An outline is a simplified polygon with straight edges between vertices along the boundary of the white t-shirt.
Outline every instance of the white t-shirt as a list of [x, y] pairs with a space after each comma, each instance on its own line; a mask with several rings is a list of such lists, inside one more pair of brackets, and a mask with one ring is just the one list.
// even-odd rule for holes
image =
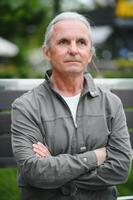
[[65, 101], [69, 107], [71, 111], [72, 115], [75, 125], [76, 126], [77, 126], [76, 121], [76, 116], [77, 108], [79, 101], [79, 100], [81, 93], [78, 94], [78, 95], [70, 97], [66, 97], [62, 96], [62, 97]]

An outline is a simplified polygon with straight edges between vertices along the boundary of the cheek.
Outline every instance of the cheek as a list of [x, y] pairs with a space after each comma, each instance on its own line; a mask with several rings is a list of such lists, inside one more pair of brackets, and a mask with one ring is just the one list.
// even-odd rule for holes
[[[65, 56], [66, 52], [64, 49], [59, 49], [57, 48], [52, 52], [52, 56], [51, 57], [52, 59], [57, 59], [58, 62], [61, 59]], [[59, 58], [61, 58], [59, 59]], [[59, 60], [58, 60], [59, 59]]]
[[86, 61], [89, 63], [90, 63], [92, 59], [92, 55], [88, 55], [87, 53], [86, 57]]
[[91, 59], [91, 56], [87, 54], [82, 54], [82, 61], [85, 63], [90, 63]]
[[60, 51], [60, 53], [58, 52], [54, 52], [56, 53], [52, 54], [51, 59], [51, 63], [52, 65], [57, 67], [63, 64], [63, 59], [64, 57]]

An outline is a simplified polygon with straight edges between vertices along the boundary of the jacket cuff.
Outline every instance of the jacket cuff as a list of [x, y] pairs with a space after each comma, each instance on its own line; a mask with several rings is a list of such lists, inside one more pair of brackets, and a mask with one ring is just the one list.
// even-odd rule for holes
[[96, 168], [97, 166], [97, 159], [96, 155], [94, 151], [89, 151], [78, 155], [79, 157], [86, 166], [87, 166], [88, 170], [86, 171], [90, 171]]

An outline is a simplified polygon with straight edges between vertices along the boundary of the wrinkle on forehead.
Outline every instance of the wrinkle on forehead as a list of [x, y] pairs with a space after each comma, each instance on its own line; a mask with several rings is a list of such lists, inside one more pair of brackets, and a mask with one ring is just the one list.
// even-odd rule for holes
[[86, 25], [82, 22], [78, 20], [63, 20], [58, 22], [54, 25], [52, 34], [51, 37], [52, 40], [52, 36], [56, 35], [58, 37], [63, 37], [67, 36], [67, 37], [71, 36], [76, 37], [85, 37], [85, 38], [90, 40], [91, 38], [90, 39], [90, 34], [88, 29]]

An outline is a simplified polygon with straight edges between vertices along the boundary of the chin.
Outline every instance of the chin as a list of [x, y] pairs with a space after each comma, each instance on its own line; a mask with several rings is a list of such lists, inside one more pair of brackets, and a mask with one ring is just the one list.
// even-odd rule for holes
[[74, 68], [72, 70], [72, 68], [68, 70], [66, 70], [66, 73], [71, 74], [80, 74], [84, 72], [84, 69], [80, 69]]

